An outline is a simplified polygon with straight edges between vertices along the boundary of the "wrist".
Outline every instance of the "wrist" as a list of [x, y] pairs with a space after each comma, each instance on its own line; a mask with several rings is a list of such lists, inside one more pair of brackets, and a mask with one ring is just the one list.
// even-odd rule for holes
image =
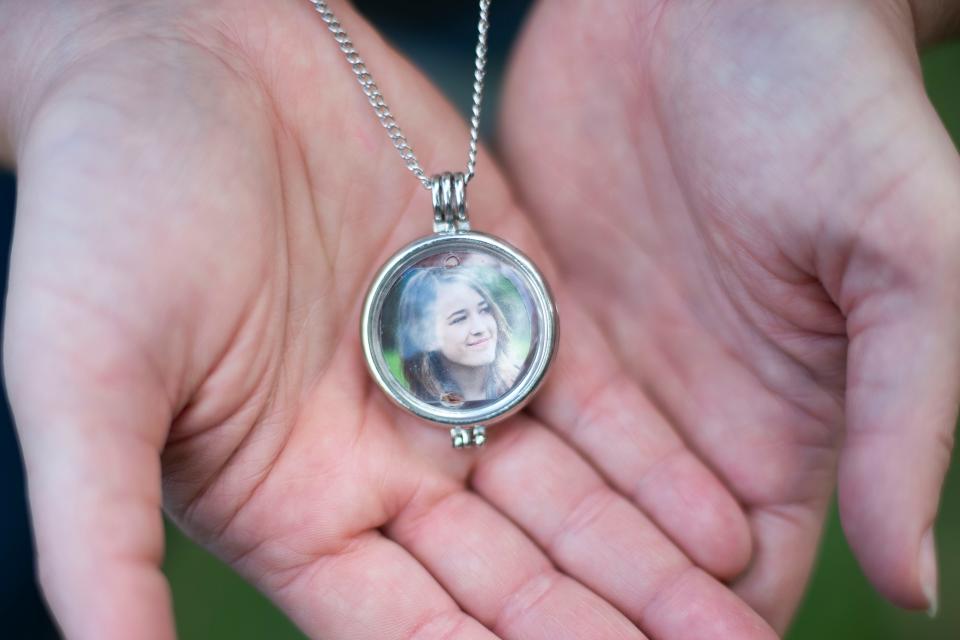
[[912, 14], [918, 41], [921, 45], [933, 43], [960, 34], [960, 0], [903, 0], [908, 6]]
[[0, 167], [14, 167], [17, 161], [18, 152], [33, 116], [56, 81], [95, 42], [102, 23], [106, 22], [108, 14], [122, 8], [130, 0], [85, 0], [81, 2], [57, 2], [53, 0], [30, 0], [30, 2], [0, 2], [0, 81]]
[[0, 60], [5, 61], [0, 67], [0, 166], [13, 167], [15, 160], [16, 148], [25, 119], [24, 115], [29, 98], [39, 80], [41, 61], [52, 49], [52, 25], [44, 22], [44, 16], [57, 17], [59, 12], [41, 2], [11, 2], [0, 4]]

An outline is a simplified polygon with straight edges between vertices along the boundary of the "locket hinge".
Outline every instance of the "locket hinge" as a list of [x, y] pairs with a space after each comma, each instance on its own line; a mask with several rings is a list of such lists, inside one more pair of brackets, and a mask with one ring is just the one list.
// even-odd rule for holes
[[450, 432], [452, 440], [452, 445], [454, 448], [477, 447], [482, 447], [486, 441], [486, 430], [484, 425], [478, 425], [471, 427], [455, 427], [451, 428]]
[[465, 192], [467, 181], [463, 173], [454, 173], [446, 172], [432, 177], [431, 182], [432, 197], [434, 213], [434, 233], [455, 233], [470, 230], [470, 226]]

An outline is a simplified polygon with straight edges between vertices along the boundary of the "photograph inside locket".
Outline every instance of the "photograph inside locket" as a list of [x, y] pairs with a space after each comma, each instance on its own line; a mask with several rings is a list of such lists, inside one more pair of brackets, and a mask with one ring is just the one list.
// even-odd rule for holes
[[386, 296], [381, 317], [381, 345], [384, 358], [394, 378], [418, 400], [443, 407], [474, 407], [493, 402], [504, 396], [517, 383], [528, 368], [538, 324], [529, 290], [517, 270], [496, 257], [475, 251], [445, 252], [422, 259], [404, 271]]

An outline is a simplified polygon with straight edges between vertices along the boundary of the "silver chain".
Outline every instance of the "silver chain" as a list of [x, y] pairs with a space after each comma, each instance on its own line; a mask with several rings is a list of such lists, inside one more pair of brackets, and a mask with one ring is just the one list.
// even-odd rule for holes
[[[329, 8], [325, 0], [309, 0], [326, 24], [344, 54], [375, 113], [407, 167], [427, 190], [433, 190], [433, 181], [424, 171], [368, 69], [339, 21]], [[475, 51], [476, 55], [474, 78], [470, 137], [465, 184], [475, 176], [481, 106], [487, 57], [487, 35], [489, 27], [489, 8], [492, 0], [479, 0], [478, 40]]]

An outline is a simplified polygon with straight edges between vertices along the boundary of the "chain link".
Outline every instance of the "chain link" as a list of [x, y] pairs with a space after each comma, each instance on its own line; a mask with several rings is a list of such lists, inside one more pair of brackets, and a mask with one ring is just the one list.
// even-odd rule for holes
[[[349, 37], [325, 0], [310, 0], [338, 44], [375, 113], [407, 167], [427, 190], [432, 190], [432, 180], [424, 171], [386, 102], [380, 90]], [[480, 10], [473, 89], [470, 138], [465, 184], [475, 176], [481, 107], [487, 57], [487, 35], [489, 28], [489, 8], [492, 0], [479, 0]]]

